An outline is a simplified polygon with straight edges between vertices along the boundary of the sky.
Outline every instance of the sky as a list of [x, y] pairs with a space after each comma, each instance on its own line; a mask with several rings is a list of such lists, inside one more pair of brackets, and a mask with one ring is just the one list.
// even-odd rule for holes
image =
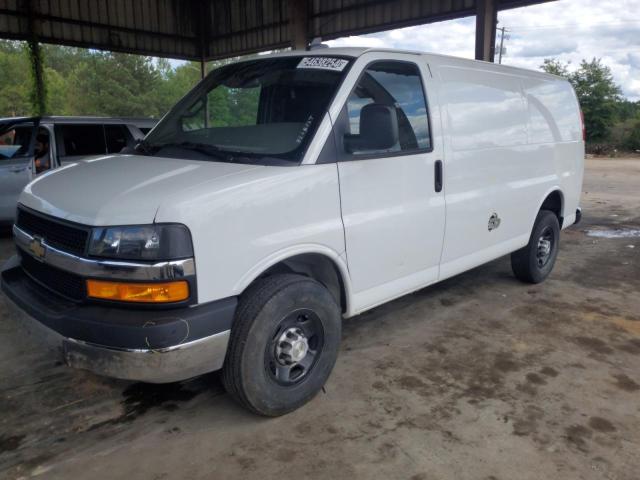
[[[603, 63], [611, 69], [615, 80], [621, 87], [624, 96], [633, 101], [640, 100], [640, 6], [640, 0], [559, 0], [554, 2], [499, 12], [499, 27], [507, 27], [509, 38], [505, 40], [506, 54], [503, 58], [504, 64], [533, 69], [538, 69], [545, 58], [552, 58], [571, 63], [570, 69], [576, 68], [582, 59], [601, 58]], [[347, 37], [326, 42], [332, 46], [361, 46], [408, 49], [432, 52], [470, 58], [474, 57], [475, 19], [473, 17], [387, 31], [368, 35]]]

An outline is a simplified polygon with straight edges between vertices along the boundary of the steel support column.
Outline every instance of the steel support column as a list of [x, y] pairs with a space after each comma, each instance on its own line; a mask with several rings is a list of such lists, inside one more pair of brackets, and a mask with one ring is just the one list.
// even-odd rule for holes
[[307, 0], [288, 0], [289, 26], [291, 37], [291, 44], [294, 49], [306, 49], [309, 43], [308, 12]]
[[497, 21], [497, 4], [498, 0], [476, 0], [476, 29], [475, 52], [475, 59], [482, 60], [490, 62], [494, 62]]

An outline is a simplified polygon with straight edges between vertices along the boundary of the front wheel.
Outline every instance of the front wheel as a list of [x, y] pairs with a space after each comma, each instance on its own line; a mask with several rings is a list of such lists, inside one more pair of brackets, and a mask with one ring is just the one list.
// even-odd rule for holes
[[557, 257], [559, 246], [560, 229], [557, 216], [553, 212], [546, 210], [541, 210], [538, 214], [528, 243], [525, 247], [511, 254], [511, 264], [514, 275], [520, 280], [527, 283], [539, 283], [545, 280], [551, 272], [553, 268]]
[[293, 274], [282, 274], [268, 277], [257, 282], [241, 297], [233, 327], [228, 351], [223, 368], [222, 378], [226, 389], [240, 403], [255, 413], [266, 416], [280, 416], [298, 408], [313, 398], [321, 389], [330, 375], [337, 357], [341, 334], [341, 312], [330, 292], [321, 284], [310, 278]]

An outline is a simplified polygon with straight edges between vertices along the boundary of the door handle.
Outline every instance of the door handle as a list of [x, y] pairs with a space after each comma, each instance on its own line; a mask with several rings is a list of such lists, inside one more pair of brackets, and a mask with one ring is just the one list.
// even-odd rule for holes
[[24, 171], [28, 168], [25, 166], [23, 167], [16, 167], [10, 168], [10, 171], [14, 173], [19, 173]]
[[434, 165], [434, 184], [435, 192], [441, 192], [443, 187], [443, 166], [441, 160], [437, 160]]

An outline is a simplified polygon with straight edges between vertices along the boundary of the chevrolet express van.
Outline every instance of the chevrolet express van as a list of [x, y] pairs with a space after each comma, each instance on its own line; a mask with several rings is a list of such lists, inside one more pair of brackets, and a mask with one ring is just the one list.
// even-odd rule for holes
[[308, 402], [324, 385], [336, 361], [341, 337], [341, 320], [510, 253], [514, 275], [523, 282], [540, 283], [550, 274], [557, 257], [561, 231], [578, 221], [584, 152], [582, 120], [575, 93], [564, 79], [542, 73], [432, 54], [370, 49], [325, 49], [266, 55], [220, 67], [203, 80], [164, 117], [132, 154], [109, 156], [69, 165], [35, 179], [21, 194], [14, 233], [18, 251], [2, 271], [2, 289], [24, 319], [44, 328], [44, 334], [56, 343], [68, 365], [115, 377], [150, 382], [172, 382], [220, 369], [227, 391], [250, 411], [269, 416], [282, 415]]
[[124, 147], [133, 147], [157, 122], [149, 118], [135, 118], [69, 117], [54, 116], [52, 117], [16, 117], [0, 119], [0, 226], [13, 224], [19, 194], [33, 178], [52, 169], [58, 168], [67, 163], [76, 161], [86, 156], [120, 152]]

